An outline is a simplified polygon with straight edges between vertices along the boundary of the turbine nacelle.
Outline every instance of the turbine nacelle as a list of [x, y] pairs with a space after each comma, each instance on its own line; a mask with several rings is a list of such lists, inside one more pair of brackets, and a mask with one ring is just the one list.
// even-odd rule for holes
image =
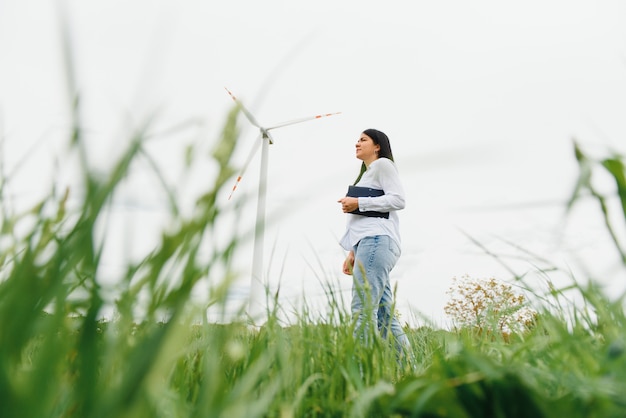
[[269, 144], [273, 144], [274, 142], [273, 138], [272, 137], [268, 131], [268, 129], [262, 128], [260, 128], [261, 135], [262, 139], [266, 139], [269, 140]]

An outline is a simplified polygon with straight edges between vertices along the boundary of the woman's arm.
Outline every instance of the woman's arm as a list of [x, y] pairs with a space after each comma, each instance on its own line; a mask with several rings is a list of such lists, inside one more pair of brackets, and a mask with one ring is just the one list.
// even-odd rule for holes
[[404, 189], [400, 180], [399, 174], [394, 164], [391, 160], [384, 158], [377, 160], [378, 163], [376, 168], [378, 172], [376, 177], [385, 195], [376, 197], [359, 197], [358, 202], [359, 210], [364, 211], [374, 211], [385, 212], [404, 209], [405, 205], [405, 196]]

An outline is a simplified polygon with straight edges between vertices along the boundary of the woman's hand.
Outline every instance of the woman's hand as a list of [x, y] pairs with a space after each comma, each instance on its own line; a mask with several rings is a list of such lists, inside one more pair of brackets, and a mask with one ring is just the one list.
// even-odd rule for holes
[[345, 197], [343, 198], [338, 200], [337, 202], [341, 203], [343, 212], [348, 213], [358, 209], [359, 208], [358, 203], [358, 198], [354, 197]]
[[354, 253], [353, 251], [350, 251], [343, 263], [343, 273], [349, 275], [351, 275], [353, 270], [355, 258]]

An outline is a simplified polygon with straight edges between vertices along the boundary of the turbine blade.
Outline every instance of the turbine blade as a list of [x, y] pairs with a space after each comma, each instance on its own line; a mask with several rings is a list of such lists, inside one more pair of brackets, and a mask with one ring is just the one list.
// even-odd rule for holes
[[263, 140], [262, 135], [259, 135], [255, 141], [247, 158], [238, 176], [235, 184], [233, 187], [228, 199], [229, 200], [231, 199], [245, 172], [251, 161], [261, 145]]
[[258, 123], [254, 117], [245, 107], [235, 96], [234, 94], [225, 87], [225, 89], [231, 97], [240, 108], [248, 120], [256, 127], [261, 128], [260, 124]]
[[280, 128], [286, 126], [295, 124], [311, 120], [319, 119], [325, 117], [341, 114], [341, 112], [334, 112], [336, 113], [331, 113], [316, 115], [314, 116], [301, 118], [284, 122], [278, 124], [273, 126], [266, 129], [268, 131], [272, 129]]

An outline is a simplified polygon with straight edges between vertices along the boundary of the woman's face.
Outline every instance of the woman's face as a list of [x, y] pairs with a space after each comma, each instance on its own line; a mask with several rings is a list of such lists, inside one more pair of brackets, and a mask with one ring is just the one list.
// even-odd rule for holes
[[380, 149], [380, 146], [375, 144], [373, 140], [367, 135], [362, 132], [356, 144], [356, 157], [366, 163], [366, 165], [373, 161], [377, 159], [377, 154]]

